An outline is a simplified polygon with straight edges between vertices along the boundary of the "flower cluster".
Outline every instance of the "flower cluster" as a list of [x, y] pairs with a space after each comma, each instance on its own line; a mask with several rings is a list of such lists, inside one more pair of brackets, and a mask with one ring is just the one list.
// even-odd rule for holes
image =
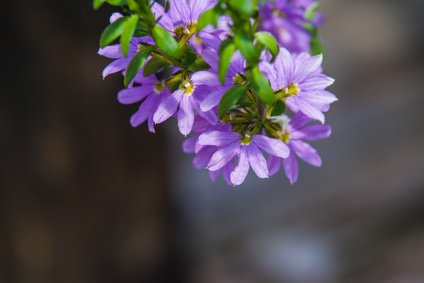
[[[183, 147], [183, 152], [195, 154], [193, 164], [195, 168], [209, 170], [212, 181], [221, 175], [228, 184], [234, 186], [242, 184], [251, 169], [260, 178], [267, 178], [279, 172], [282, 164], [285, 173], [292, 185], [297, 181], [299, 172], [296, 156], [314, 166], [321, 166], [321, 157], [306, 141], [328, 138], [332, 130], [325, 124], [325, 114], [337, 97], [326, 89], [335, 81], [323, 73], [322, 66], [323, 56], [312, 47], [322, 18], [316, 11], [316, 0], [277, 0], [260, 4], [256, 1], [220, 0], [169, 0], [165, 4], [149, 0], [94, 0], [94, 5], [97, 9], [105, 2], [123, 7], [123, 12], [113, 14], [102, 36], [99, 54], [114, 60], [103, 70], [103, 78], [115, 73], [123, 73], [126, 88], [118, 92], [118, 101], [123, 104], [138, 104], [139, 108], [129, 120], [134, 128], [146, 122], [150, 132], [155, 132], [155, 125], [176, 117], [180, 133], [186, 137]], [[120, 43], [111, 43], [120, 37]]]

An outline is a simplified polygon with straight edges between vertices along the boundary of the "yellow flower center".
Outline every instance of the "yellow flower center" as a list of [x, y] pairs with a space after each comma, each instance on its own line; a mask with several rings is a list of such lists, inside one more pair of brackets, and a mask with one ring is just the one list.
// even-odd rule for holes
[[277, 97], [277, 99], [283, 99], [287, 98], [291, 96], [297, 95], [300, 91], [299, 85], [294, 83], [288, 86], [283, 88], [276, 93]]
[[192, 95], [195, 89], [195, 88], [191, 81], [189, 80], [185, 80], [187, 81], [183, 81], [182, 83], [185, 93], [185, 95], [190, 96]]
[[157, 94], [159, 94], [164, 90], [165, 86], [164, 82], [163, 81], [159, 81], [155, 86], [154, 88], [154, 92]]
[[236, 85], [240, 85], [246, 82], [246, 80], [244, 76], [239, 73], [237, 73], [232, 79], [234, 84]]
[[250, 145], [252, 138], [252, 136], [248, 134], [245, 134], [241, 139], [241, 144], [245, 146]]

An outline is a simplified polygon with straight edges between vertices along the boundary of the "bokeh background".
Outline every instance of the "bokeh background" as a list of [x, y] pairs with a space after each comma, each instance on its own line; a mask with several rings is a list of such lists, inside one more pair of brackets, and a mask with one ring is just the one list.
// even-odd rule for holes
[[104, 81], [99, 74], [108, 61], [96, 55], [98, 38], [112, 10], [105, 7], [95, 13], [91, 8], [91, 1], [55, 0], [34, 1], [23, 0], [3, 2], [0, 126], [0, 283], [96, 282], [279, 283], [420, 283], [424, 282], [424, 33], [424, 0], [322, 0], [322, 10], [328, 20], [321, 33], [327, 48], [326, 72], [338, 80], [332, 90], [340, 98], [327, 117], [334, 133], [331, 139], [315, 143], [325, 162], [320, 170], [302, 165], [300, 182], [292, 188], [282, 174], [266, 181], [250, 176], [244, 186], [229, 188], [221, 181], [211, 184], [206, 172], [194, 171], [190, 157], [180, 151], [182, 139], [176, 131], [174, 121], [159, 127], [156, 135], [149, 134], [143, 126], [133, 130], [127, 121], [135, 108], [118, 105], [115, 94], [123, 85], [119, 75]]

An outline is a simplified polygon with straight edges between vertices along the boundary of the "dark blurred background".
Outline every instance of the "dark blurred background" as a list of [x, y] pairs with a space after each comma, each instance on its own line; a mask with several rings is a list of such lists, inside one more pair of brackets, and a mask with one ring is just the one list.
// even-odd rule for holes
[[180, 151], [182, 137], [177, 133], [174, 121], [157, 128], [157, 135], [149, 134], [145, 127], [131, 128], [128, 121], [135, 108], [120, 106], [116, 100], [116, 93], [122, 86], [122, 80], [118, 75], [103, 82], [100, 73], [109, 60], [97, 56], [98, 38], [112, 10], [105, 7], [94, 13], [90, 1], [35, 1], [24, 0], [3, 2], [2, 17], [3, 24], [0, 120], [0, 283], [43, 282], [93, 282], [282, 283], [424, 283], [424, 52], [424, 1], [420, 0], [322, 0], [322, 10], [328, 20], [321, 32], [327, 48], [326, 72], [337, 79], [332, 91], [340, 97], [327, 118], [334, 131], [332, 138], [315, 144], [324, 159], [324, 167], [318, 170], [302, 164], [300, 182], [291, 188], [282, 173], [266, 182], [251, 175], [243, 186], [231, 189], [221, 181], [211, 184], [205, 172], [194, 171], [190, 157]]

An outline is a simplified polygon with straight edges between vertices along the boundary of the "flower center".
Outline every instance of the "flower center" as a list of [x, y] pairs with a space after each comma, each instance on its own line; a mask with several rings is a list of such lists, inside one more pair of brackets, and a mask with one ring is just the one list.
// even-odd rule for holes
[[182, 25], [179, 26], [174, 29], [174, 32], [177, 38], [180, 39], [190, 34], [190, 30], [186, 27]]
[[232, 78], [234, 84], [236, 85], [240, 85], [246, 82], [246, 79], [242, 74], [238, 73]]
[[250, 145], [252, 138], [252, 136], [248, 134], [246, 134], [242, 136], [241, 140], [241, 144], [244, 146]]
[[288, 86], [283, 88], [276, 93], [278, 99], [283, 99], [287, 98], [291, 96], [297, 95], [300, 91], [299, 85], [295, 83], [293, 83]]
[[281, 138], [279, 139], [285, 143], [288, 143], [290, 139], [291, 138], [289, 133], [286, 131], [282, 133], [279, 138]]
[[186, 80], [182, 82], [183, 87], [185, 92], [185, 95], [190, 96], [192, 95], [195, 89], [195, 87], [190, 80]]
[[159, 94], [164, 90], [165, 86], [164, 81], [160, 81], [155, 85], [154, 90], [154, 92], [157, 94]]

